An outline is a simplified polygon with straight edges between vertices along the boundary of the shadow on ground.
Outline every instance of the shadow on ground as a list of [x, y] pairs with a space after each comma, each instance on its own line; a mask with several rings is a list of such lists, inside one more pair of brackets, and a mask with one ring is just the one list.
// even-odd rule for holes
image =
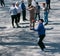
[[46, 43], [45, 42], [46, 46], [50, 46], [51, 48], [46, 49], [50, 51], [47, 51], [53, 53], [51, 54], [56, 53], [60, 53], [60, 43]]

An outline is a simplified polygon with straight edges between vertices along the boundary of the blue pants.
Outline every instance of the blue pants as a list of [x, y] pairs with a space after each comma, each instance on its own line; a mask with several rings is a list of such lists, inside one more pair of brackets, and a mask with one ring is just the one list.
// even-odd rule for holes
[[44, 19], [45, 23], [48, 23], [48, 12], [46, 12], [48, 11], [44, 12]]

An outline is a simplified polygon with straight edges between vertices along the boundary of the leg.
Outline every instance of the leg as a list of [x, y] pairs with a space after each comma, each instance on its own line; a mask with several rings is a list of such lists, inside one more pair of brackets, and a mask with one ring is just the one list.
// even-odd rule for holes
[[15, 28], [14, 23], [14, 16], [11, 16], [12, 21], [12, 25], [14, 29]]
[[15, 15], [15, 22], [17, 27], [19, 27], [17, 17], [17, 15]]
[[49, 4], [47, 2], [47, 7], [49, 10], [49, 6], [48, 8]]
[[51, 9], [50, 4], [49, 2], [49, 9]]
[[24, 10], [23, 12], [22, 10], [23, 20], [26, 20], [26, 11]]
[[45, 36], [46, 35], [42, 35], [38, 37], [40, 38], [38, 44], [40, 46], [41, 50], [44, 50], [45, 46], [43, 42], [42, 42]]
[[17, 20], [19, 24], [20, 21], [20, 13], [17, 14]]
[[3, 6], [2, 1], [1, 2], [1, 6]]
[[33, 22], [33, 29], [35, 26], [35, 22]]
[[37, 17], [37, 13], [35, 13], [35, 22], [37, 19], [36, 20]]
[[46, 12], [45, 19], [45, 25], [49, 24], [48, 23], [48, 12]]
[[40, 20], [40, 13], [38, 13], [38, 17]]
[[4, 0], [2, 2], [5, 7], [5, 5]]

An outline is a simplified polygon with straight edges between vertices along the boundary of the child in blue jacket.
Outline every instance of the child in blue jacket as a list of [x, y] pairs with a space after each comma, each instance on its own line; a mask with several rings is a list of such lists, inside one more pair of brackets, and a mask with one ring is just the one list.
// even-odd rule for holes
[[39, 38], [38, 44], [43, 52], [45, 48], [45, 46], [43, 42], [42, 42], [45, 37], [45, 29], [43, 25], [43, 19], [40, 19], [39, 22], [38, 28], [37, 29], [33, 29], [33, 30], [38, 32]]

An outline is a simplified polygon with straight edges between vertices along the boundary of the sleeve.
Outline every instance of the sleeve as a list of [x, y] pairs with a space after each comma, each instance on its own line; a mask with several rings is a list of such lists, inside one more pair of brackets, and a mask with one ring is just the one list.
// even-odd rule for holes
[[39, 24], [36, 30], [35, 28], [34, 31], [40, 31], [41, 30], [41, 26], [43, 26]]

